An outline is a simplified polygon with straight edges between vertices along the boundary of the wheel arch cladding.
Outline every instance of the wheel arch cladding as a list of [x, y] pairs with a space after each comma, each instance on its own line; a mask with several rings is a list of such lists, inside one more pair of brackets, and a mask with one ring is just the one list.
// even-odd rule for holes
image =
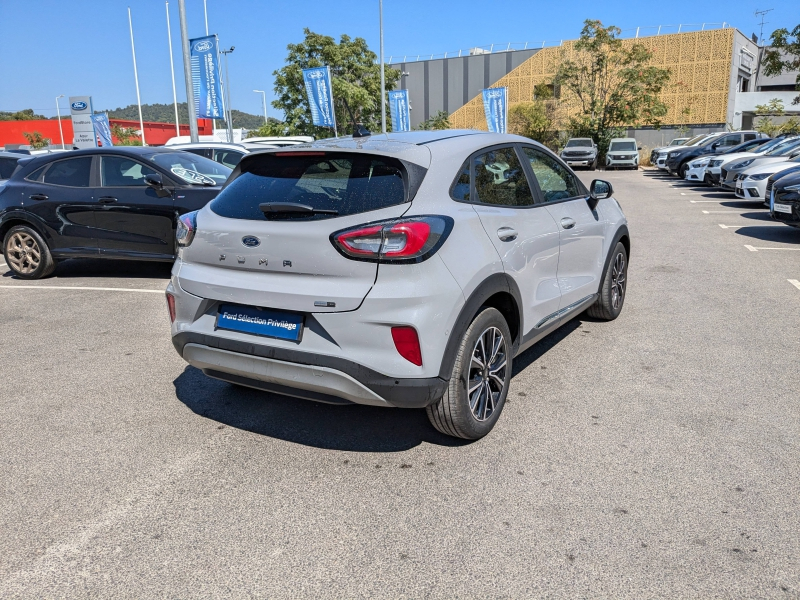
[[503, 315], [507, 322], [512, 335], [514, 351], [519, 345], [523, 326], [521, 308], [522, 304], [520, 291], [511, 277], [504, 273], [495, 273], [482, 282], [469, 297], [458, 316], [453, 326], [442, 360], [439, 373], [440, 378], [449, 381], [455, 361], [459, 344], [470, 324], [483, 307], [492, 307], [498, 310]]
[[9, 230], [16, 226], [25, 226], [29, 227], [38, 233], [43, 239], [47, 240], [46, 234], [42, 232], [41, 228], [36, 224], [22, 217], [14, 215], [8, 218], [0, 224], [0, 244], [4, 241], [5, 237]]
[[626, 251], [628, 262], [630, 262], [630, 258], [631, 248], [629, 231], [626, 225], [621, 225], [615, 234], [609, 247], [602, 271], [601, 270], [600, 286], [598, 289], [598, 293], [600, 293], [600, 288], [603, 284], [603, 277], [607, 271], [617, 244], [622, 243]]

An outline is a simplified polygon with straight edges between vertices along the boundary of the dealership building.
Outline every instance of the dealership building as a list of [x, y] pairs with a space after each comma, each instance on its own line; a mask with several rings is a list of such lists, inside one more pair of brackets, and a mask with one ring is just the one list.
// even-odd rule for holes
[[[792, 105], [796, 72], [770, 78], [763, 74], [760, 58], [764, 49], [732, 26], [724, 28], [623, 39], [623, 45], [643, 44], [653, 53], [651, 64], [672, 71], [672, 77], [660, 96], [669, 109], [662, 128], [629, 128], [628, 135], [649, 146], [659, 145], [675, 137], [679, 128], [692, 134], [753, 127], [756, 106], [775, 98], [782, 99], [788, 115], [798, 114], [798, 105]], [[447, 111], [453, 128], [487, 129], [480, 90], [492, 87], [507, 87], [509, 105], [533, 100], [534, 86], [541, 83], [551, 84], [561, 61], [574, 53], [574, 41], [564, 41], [560, 46], [535, 49], [488, 51], [474, 48], [468, 55], [426, 60], [396, 62], [391, 66], [401, 71], [400, 88], [409, 90], [412, 128], [440, 111]], [[563, 96], [559, 98], [568, 113], [577, 107]]]

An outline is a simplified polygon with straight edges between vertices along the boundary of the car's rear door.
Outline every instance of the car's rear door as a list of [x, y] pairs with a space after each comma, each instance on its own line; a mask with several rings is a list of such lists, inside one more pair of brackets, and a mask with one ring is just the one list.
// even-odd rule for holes
[[159, 197], [156, 190], [145, 184], [145, 175], [158, 173], [155, 169], [134, 158], [122, 155], [101, 155], [99, 168], [100, 186], [93, 191], [99, 205], [96, 214], [97, 233], [101, 255], [108, 256], [139, 256], [143, 258], [168, 259], [174, 255], [174, 224], [175, 218], [172, 196]]
[[[481, 151], [471, 158], [471, 170], [473, 182], [471, 200], [485, 230], [501, 258], [505, 272], [513, 278], [519, 289], [523, 304], [523, 336], [527, 335], [535, 329], [547, 325], [549, 316], [558, 312], [561, 295], [557, 280], [559, 245], [559, 231], [556, 223], [545, 207], [536, 203], [521, 157], [513, 144]], [[460, 193], [457, 185], [452, 193]]]
[[50, 238], [46, 241], [56, 256], [90, 256], [97, 253], [97, 246], [95, 212], [97, 205], [91, 184], [92, 178], [92, 165], [95, 158], [92, 154], [54, 161], [42, 169], [37, 171], [21, 185], [23, 207], [38, 218], [47, 227]]
[[569, 169], [554, 157], [542, 149], [526, 146], [523, 150], [539, 190], [543, 204], [558, 226], [560, 237], [560, 249], [558, 265], [558, 282], [561, 293], [561, 309], [577, 306], [598, 292], [605, 258], [604, 245], [608, 223], [599, 206], [594, 211], [589, 208], [586, 189]]

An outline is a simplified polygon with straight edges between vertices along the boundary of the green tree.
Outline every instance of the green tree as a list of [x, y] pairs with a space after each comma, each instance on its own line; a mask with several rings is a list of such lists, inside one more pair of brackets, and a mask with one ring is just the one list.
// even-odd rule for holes
[[23, 132], [23, 135], [32, 149], [40, 149], [49, 146], [52, 141], [48, 138], [44, 138], [40, 132], [35, 131], [31, 133], [29, 132]]
[[569, 127], [574, 135], [592, 137], [598, 145], [601, 155], [605, 155], [610, 139], [619, 135], [623, 127], [646, 125], [659, 127], [668, 109], [658, 96], [671, 77], [670, 70], [648, 65], [652, 54], [644, 45], [636, 43], [626, 48], [619, 36], [621, 29], [614, 26], [604, 27], [599, 20], [586, 20], [579, 39], [574, 44], [575, 56], [571, 59], [565, 55], [555, 77], [555, 84], [568, 91], [576, 98], [580, 110], [579, 114], [569, 119]]
[[508, 129], [510, 133], [528, 137], [554, 149], [558, 146], [557, 104], [552, 87], [548, 84], [543, 83], [535, 86], [533, 100], [516, 104], [509, 109], [508, 120]]
[[14, 121], [37, 120], [44, 120], [48, 118], [34, 113], [33, 109], [25, 109], [15, 112], [10, 112], [0, 111], [0, 121]]
[[754, 129], [771, 137], [781, 131], [781, 126], [775, 123], [772, 118], [774, 116], [781, 117], [785, 112], [782, 100], [774, 98], [766, 104], [762, 105], [756, 105], [756, 115], [759, 115], [759, 119], [754, 125]]
[[111, 127], [112, 138], [116, 139], [116, 145], [123, 146], [141, 146], [142, 143], [137, 134], [135, 128], [128, 128], [124, 127], [114, 122]]
[[416, 128], [418, 130], [441, 130], [450, 129], [451, 127], [449, 120], [449, 113], [445, 111], [441, 110], [420, 123]]
[[283, 122], [270, 116], [266, 124], [262, 123], [260, 127], [250, 130], [247, 138], [256, 137], [271, 137], [288, 135], [287, 130], [287, 125]]
[[[305, 39], [298, 44], [289, 44], [285, 67], [274, 72], [276, 79], [274, 88], [277, 98], [272, 104], [276, 109], [282, 110], [285, 116], [285, 135], [312, 135], [317, 138], [331, 137], [334, 131], [313, 125], [301, 69], [329, 65], [331, 73], [336, 120], [340, 134], [353, 129], [343, 101], [347, 102], [356, 120], [373, 132], [380, 132], [380, 68], [375, 53], [369, 49], [365, 40], [342, 35], [338, 44], [332, 37], [317, 34], [306, 28], [304, 32]], [[399, 78], [400, 71], [386, 66], [385, 71], [386, 91], [393, 90]], [[387, 109], [387, 128], [389, 128], [389, 117]]]
[[[768, 76], [778, 75], [786, 71], [797, 72], [795, 89], [800, 91], [800, 23], [790, 33], [786, 27], [778, 29], [771, 34], [772, 46], [765, 51], [763, 62], [765, 66], [764, 73]], [[800, 94], [794, 98], [792, 104], [800, 104]]]

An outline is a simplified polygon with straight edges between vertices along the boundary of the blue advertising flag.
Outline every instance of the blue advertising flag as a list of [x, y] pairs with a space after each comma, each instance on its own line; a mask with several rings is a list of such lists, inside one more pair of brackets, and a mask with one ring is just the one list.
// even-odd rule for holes
[[220, 88], [218, 43], [215, 35], [190, 40], [191, 70], [197, 113], [198, 118], [224, 119], [224, 103]]
[[507, 88], [492, 88], [482, 90], [485, 115], [489, 131], [495, 133], [506, 133], [507, 113]]
[[307, 93], [312, 116], [312, 121], [314, 125], [326, 127], [336, 128], [335, 115], [333, 103], [333, 97], [329, 66], [315, 68], [303, 69], [303, 76]]
[[99, 141], [99, 145], [103, 147], [109, 147], [113, 146], [112, 135], [109, 120], [107, 114], [94, 114], [90, 115], [96, 138]]
[[408, 90], [388, 91], [388, 96], [393, 132], [405, 132], [411, 130], [410, 123], [410, 111], [408, 99]]

